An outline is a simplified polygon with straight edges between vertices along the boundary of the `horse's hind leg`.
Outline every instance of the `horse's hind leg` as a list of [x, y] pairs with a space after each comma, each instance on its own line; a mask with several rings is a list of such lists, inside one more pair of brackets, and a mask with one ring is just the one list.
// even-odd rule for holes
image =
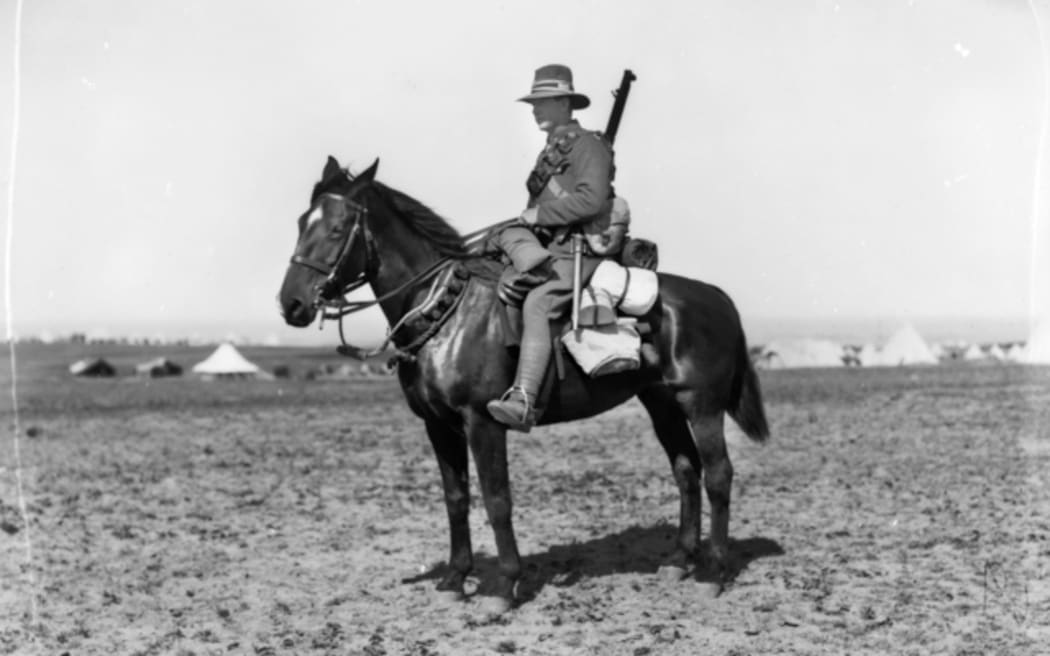
[[464, 435], [448, 425], [435, 420], [426, 422], [427, 432], [436, 454], [442, 479], [444, 494], [450, 529], [450, 546], [449, 571], [437, 586], [438, 591], [453, 600], [462, 599], [464, 592], [464, 581], [473, 566], [470, 532], [468, 515], [470, 502], [467, 443]]
[[710, 518], [710, 545], [707, 562], [712, 569], [712, 573], [719, 584], [724, 583], [731, 574], [731, 568], [728, 538], [729, 528], [731, 487], [733, 475], [733, 469], [726, 446], [724, 432], [724, 414], [720, 411], [708, 414], [695, 413], [690, 423], [692, 428], [703, 469], [704, 484], [711, 507]]
[[680, 578], [685, 576], [698, 555], [700, 532], [700, 507], [701, 503], [699, 474], [701, 465], [685, 413], [677, 402], [672, 391], [665, 387], [651, 387], [640, 392], [638, 396], [650, 415], [656, 434], [670, 461], [674, 477], [680, 493], [680, 513], [679, 530], [676, 551], [663, 569], [667, 575]]

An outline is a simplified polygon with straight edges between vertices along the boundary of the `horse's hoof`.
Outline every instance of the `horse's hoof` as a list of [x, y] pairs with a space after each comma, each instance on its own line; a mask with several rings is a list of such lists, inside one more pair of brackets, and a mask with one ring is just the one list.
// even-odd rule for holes
[[435, 596], [437, 603], [448, 606], [455, 605], [464, 601], [465, 596], [462, 590], [437, 590]]
[[709, 600], [714, 599], [720, 596], [724, 589], [723, 583], [702, 581], [697, 583], [697, 597], [702, 600]]
[[663, 565], [658, 569], [658, 574], [661, 579], [672, 583], [681, 581], [689, 576], [689, 571], [684, 567], [677, 565]]
[[488, 617], [500, 617], [510, 611], [513, 606], [512, 600], [503, 597], [495, 596], [486, 596], [481, 599], [480, 607], [482, 614]]

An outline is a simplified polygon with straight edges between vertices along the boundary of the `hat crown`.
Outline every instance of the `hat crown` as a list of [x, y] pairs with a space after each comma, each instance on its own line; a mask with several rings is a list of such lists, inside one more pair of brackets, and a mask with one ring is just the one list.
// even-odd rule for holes
[[582, 109], [588, 107], [590, 102], [586, 95], [575, 92], [573, 84], [573, 77], [571, 69], [567, 66], [560, 64], [549, 64], [536, 69], [535, 72], [530, 94], [519, 99], [520, 101], [531, 102], [550, 98], [563, 97], [569, 97], [572, 109]]
[[572, 70], [567, 66], [559, 64], [549, 64], [536, 69], [532, 86], [532, 92], [543, 91], [559, 91], [571, 93], [574, 92]]

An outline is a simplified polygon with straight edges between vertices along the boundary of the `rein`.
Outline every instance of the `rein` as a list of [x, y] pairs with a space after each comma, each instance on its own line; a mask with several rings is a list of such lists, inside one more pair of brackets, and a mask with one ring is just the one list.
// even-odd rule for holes
[[[327, 277], [316, 286], [315, 307], [321, 308], [319, 327], [323, 329], [324, 320], [337, 320], [341, 345], [337, 350], [341, 354], [363, 360], [376, 356], [387, 350], [398, 332], [411, 319], [418, 315], [439, 293], [439, 279], [435, 279], [426, 297], [401, 317], [387, 332], [386, 339], [377, 347], [368, 351], [349, 344], [344, 336], [343, 317], [373, 307], [419, 284], [435, 278], [459, 260], [484, 257], [490, 253], [479, 248], [492, 234], [518, 221], [517, 216], [464, 235], [463, 240], [468, 252], [462, 257], [444, 256], [394, 289], [368, 301], [349, 301], [345, 296], [368, 283], [370, 274], [374, 270], [373, 255], [375, 248], [374, 240], [364, 223], [368, 214], [368, 207], [343, 196], [331, 194], [342, 199], [345, 205], [353, 211], [353, 224], [349, 234], [335, 259], [331, 264], [296, 254], [291, 259], [292, 263], [312, 269]], [[339, 298], [325, 299], [339, 282], [339, 276], [359, 234], [364, 234], [366, 264], [356, 278], [342, 285], [339, 290]], [[394, 363], [399, 359], [414, 359], [414, 354], [432, 335], [440, 323], [436, 323], [434, 331], [428, 330], [407, 346], [397, 348]], [[447, 318], [453, 307], [441, 319]]]

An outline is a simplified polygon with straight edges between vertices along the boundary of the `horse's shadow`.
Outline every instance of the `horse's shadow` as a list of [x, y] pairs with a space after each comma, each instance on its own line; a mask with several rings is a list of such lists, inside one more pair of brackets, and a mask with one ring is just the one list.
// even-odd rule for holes
[[[533, 600], [547, 584], [559, 587], [571, 587], [583, 579], [626, 573], [655, 574], [676, 546], [677, 528], [663, 523], [645, 527], [631, 527], [617, 533], [582, 542], [551, 546], [547, 551], [522, 556], [523, 574], [518, 586], [518, 599], [523, 602]], [[730, 541], [730, 562], [729, 581], [733, 579], [752, 562], [763, 557], [783, 555], [785, 550], [775, 541], [761, 536]], [[494, 556], [480, 552], [475, 557], [474, 573], [481, 582], [477, 593], [485, 594], [485, 582], [498, 576], [498, 559]], [[401, 580], [406, 584], [441, 579], [448, 571], [448, 564], [440, 564], [419, 575]], [[697, 572], [692, 576], [697, 581], [713, 580], [711, 573]]]

